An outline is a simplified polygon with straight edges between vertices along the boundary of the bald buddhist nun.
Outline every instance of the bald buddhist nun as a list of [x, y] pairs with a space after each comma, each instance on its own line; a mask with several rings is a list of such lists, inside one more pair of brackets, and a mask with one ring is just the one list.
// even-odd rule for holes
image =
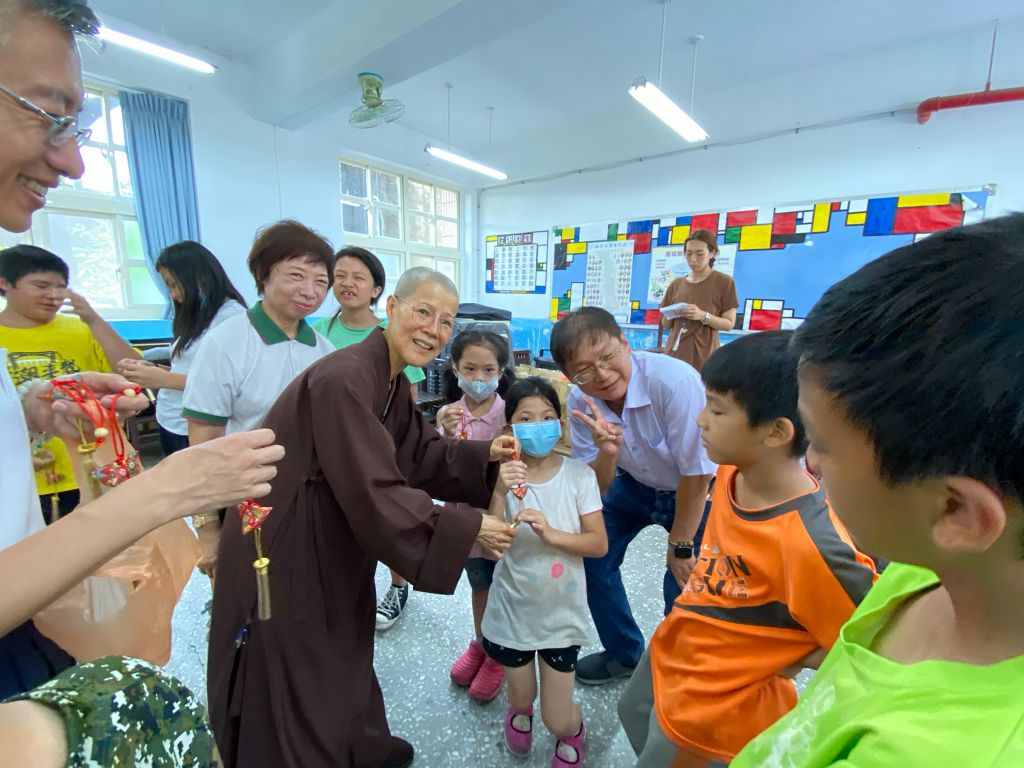
[[[284, 391], [264, 421], [287, 451], [269, 497], [259, 502], [273, 508], [261, 525], [261, 554], [268, 559], [271, 618], [259, 618], [254, 533], [245, 534], [233, 509], [224, 524], [218, 555], [209, 652], [209, 705], [211, 720], [224, 763], [230, 768], [394, 768], [411, 764], [414, 748], [390, 732], [372, 660], [375, 626], [375, 566], [379, 560], [407, 577], [421, 591], [452, 594], [475, 540], [494, 557], [511, 545], [514, 529], [473, 509], [487, 508], [500, 461], [511, 457], [515, 441], [501, 436], [492, 443], [441, 438], [414, 406], [403, 368], [426, 365], [443, 350], [452, 333], [458, 302], [456, 287], [443, 275], [421, 267], [406, 271], [387, 303], [388, 328], [374, 330], [364, 342], [333, 353], [308, 368]], [[435, 505], [431, 498], [468, 504], [471, 508]]]

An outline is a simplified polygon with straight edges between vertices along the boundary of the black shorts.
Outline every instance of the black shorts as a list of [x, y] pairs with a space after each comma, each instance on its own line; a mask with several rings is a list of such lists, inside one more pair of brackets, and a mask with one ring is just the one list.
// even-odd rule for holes
[[496, 561], [481, 557], [471, 557], [466, 561], [465, 570], [472, 591], [476, 592], [489, 589], [493, 581], [493, 577], [496, 565]]
[[524, 666], [533, 661], [535, 654], [539, 654], [542, 660], [553, 669], [560, 672], [574, 672], [581, 646], [575, 645], [563, 648], [547, 649], [535, 651], [523, 651], [505, 647], [492, 643], [485, 636], [482, 640], [482, 647], [488, 656], [505, 667], [515, 668]]

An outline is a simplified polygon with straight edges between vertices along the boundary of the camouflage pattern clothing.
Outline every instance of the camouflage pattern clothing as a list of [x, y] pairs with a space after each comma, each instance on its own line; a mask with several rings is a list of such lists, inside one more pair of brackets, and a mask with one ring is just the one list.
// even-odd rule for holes
[[64, 721], [69, 752], [67, 768], [196, 768], [214, 768], [217, 764], [212, 757], [213, 738], [207, 724], [204, 710], [187, 687], [155, 666], [141, 660], [119, 657], [110, 657], [72, 667], [34, 690], [13, 697], [7, 701], [27, 700], [42, 704], [56, 711]]

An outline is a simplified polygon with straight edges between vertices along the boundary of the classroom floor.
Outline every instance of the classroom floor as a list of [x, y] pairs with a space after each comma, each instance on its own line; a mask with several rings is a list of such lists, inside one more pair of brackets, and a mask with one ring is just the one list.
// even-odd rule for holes
[[[508, 754], [503, 741], [503, 716], [507, 703], [504, 691], [492, 703], [481, 705], [469, 699], [465, 691], [451, 684], [447, 671], [473, 635], [469, 587], [463, 577], [454, 597], [412, 592], [407, 609], [398, 623], [385, 633], [378, 633], [375, 667], [382, 687], [392, 732], [412, 742], [418, 752], [414, 765], [422, 768], [474, 766], [498, 767], [549, 766], [554, 742], [537, 716], [533, 752], [527, 761]], [[175, 613], [172, 656], [168, 668], [205, 700], [205, 645], [207, 616], [203, 611], [210, 594], [208, 580], [197, 572], [189, 583]], [[629, 766], [632, 753], [617, 720], [616, 705], [625, 681], [594, 688], [576, 685], [588, 730], [586, 765], [596, 768]], [[630, 549], [623, 569], [633, 609], [643, 630], [648, 633], [656, 626], [661, 614], [661, 563], [664, 557], [664, 531], [653, 526], [643, 533]], [[379, 595], [386, 591], [390, 578], [387, 569], [379, 565], [376, 580]], [[599, 649], [595, 645], [582, 653]]]
[[[549, 766], [555, 741], [536, 716], [533, 751], [527, 760], [513, 757], [503, 743], [503, 716], [508, 703], [504, 691], [490, 704], [479, 705], [449, 681], [448, 670], [473, 635], [469, 587], [463, 576], [453, 597], [413, 592], [404, 615], [393, 628], [377, 635], [375, 667], [384, 695], [391, 731], [413, 743], [417, 755], [413, 765], [422, 768], [458, 768], [474, 766], [531, 768]], [[203, 611], [210, 597], [209, 580], [195, 571], [174, 614], [172, 655], [168, 667], [205, 702], [207, 614]], [[625, 768], [635, 759], [617, 719], [617, 705], [625, 680], [598, 687], [576, 686], [588, 730], [586, 764], [592, 768]], [[622, 570], [633, 611], [648, 638], [662, 616], [661, 589], [665, 548], [665, 531], [653, 526], [645, 530], [630, 547]], [[380, 596], [391, 580], [387, 568], [378, 566], [375, 585]], [[796, 680], [801, 691], [810, 676], [806, 671]], [[584, 648], [581, 655], [600, 649], [596, 643]]]

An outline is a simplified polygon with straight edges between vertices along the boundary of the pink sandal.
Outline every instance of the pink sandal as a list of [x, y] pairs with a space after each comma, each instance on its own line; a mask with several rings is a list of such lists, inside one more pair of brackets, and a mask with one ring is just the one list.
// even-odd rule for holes
[[583, 764], [584, 753], [585, 727], [581, 719], [581, 724], [579, 730], [575, 736], [557, 740], [555, 749], [550, 768], [580, 768]]
[[532, 724], [534, 711], [533, 706], [525, 709], [517, 709], [509, 706], [505, 719], [505, 740], [508, 750], [514, 755], [521, 757], [527, 756], [532, 746]]

